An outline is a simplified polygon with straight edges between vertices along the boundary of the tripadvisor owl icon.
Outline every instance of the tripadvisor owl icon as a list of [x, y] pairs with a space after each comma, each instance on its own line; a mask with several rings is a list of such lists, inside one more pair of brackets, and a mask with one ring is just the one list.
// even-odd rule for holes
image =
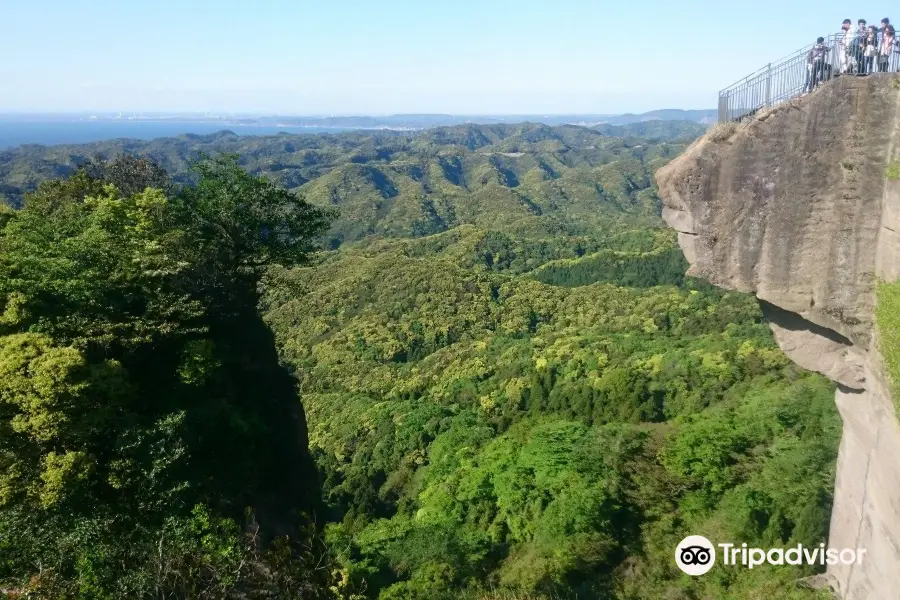
[[678, 545], [675, 552], [675, 557], [676, 563], [681, 570], [687, 574], [693, 576], [697, 576], [705, 574], [712, 568], [715, 563], [715, 549], [713, 544], [705, 537], [696, 535], [691, 535], [682, 540]]

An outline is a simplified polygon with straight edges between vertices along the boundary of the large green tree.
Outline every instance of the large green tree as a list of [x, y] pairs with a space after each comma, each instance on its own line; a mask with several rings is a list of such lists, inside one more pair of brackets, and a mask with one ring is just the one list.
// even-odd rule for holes
[[272, 264], [293, 265], [304, 261], [317, 233], [326, 226], [327, 215], [267, 181], [247, 174], [229, 157], [201, 162], [196, 166], [196, 183], [176, 191], [148, 161], [125, 158], [84, 168], [68, 180], [47, 183], [27, 197], [21, 210], [3, 213], [0, 223], [0, 581], [64, 596], [115, 598], [173, 594], [177, 597], [224, 597], [253, 583], [239, 568], [247, 547], [239, 523], [260, 542], [286, 533], [295, 542], [317, 499], [317, 479], [307, 452], [305, 420], [291, 376], [280, 367], [271, 336], [257, 314], [257, 284], [263, 269]]

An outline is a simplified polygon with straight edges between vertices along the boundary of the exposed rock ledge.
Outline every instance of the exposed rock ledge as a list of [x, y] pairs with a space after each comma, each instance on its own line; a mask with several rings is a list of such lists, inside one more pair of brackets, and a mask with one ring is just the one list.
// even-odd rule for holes
[[844, 600], [900, 599], [900, 428], [884, 381], [873, 328], [876, 279], [900, 277], [900, 182], [885, 180], [885, 168], [900, 155], [900, 78], [876, 75], [864, 78], [842, 77], [812, 94], [760, 114], [728, 136], [717, 130], [694, 144], [684, 154], [656, 173], [667, 223], [679, 232], [679, 241], [691, 266], [689, 273], [723, 287], [757, 295], [780, 346], [793, 361], [808, 369], [820, 372], [840, 384], [835, 398], [844, 424], [839, 456], [829, 546], [867, 548], [866, 558], [861, 566], [828, 568], [829, 581]]

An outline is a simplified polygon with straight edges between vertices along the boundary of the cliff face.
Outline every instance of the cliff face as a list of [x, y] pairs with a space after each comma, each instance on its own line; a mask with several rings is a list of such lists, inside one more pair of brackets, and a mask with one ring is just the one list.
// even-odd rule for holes
[[882, 372], [873, 328], [876, 280], [900, 277], [900, 181], [887, 181], [885, 167], [900, 156], [900, 78], [874, 75], [866, 78], [842, 77], [805, 98], [798, 99], [761, 114], [733, 131], [714, 130], [657, 173], [666, 221], [679, 232], [679, 241], [691, 266], [689, 273], [725, 288], [756, 294], [780, 346], [791, 359], [807, 369], [821, 372], [838, 383], [836, 401], [844, 422], [829, 540], [830, 547], [867, 548], [863, 565], [829, 568], [829, 581], [844, 599], [896, 598], [900, 589], [900, 428]]

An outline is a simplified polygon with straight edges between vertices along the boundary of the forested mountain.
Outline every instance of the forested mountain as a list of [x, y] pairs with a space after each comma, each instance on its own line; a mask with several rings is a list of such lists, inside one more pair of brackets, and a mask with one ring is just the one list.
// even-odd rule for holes
[[[156, 195], [111, 176], [109, 167], [88, 166], [73, 179], [102, 182], [84, 195], [108, 198], [103, 212], [82, 229], [65, 229], [63, 216], [54, 221], [58, 242], [91, 235], [121, 209], [127, 231], [141, 233], [148, 198], [172, 198], [181, 211], [213, 211], [242, 218], [216, 219], [169, 252], [198, 245], [197, 268], [209, 264], [202, 254], [239, 224], [267, 248], [277, 239], [317, 239], [325, 248], [316, 254], [268, 254], [243, 284], [241, 302], [255, 302], [284, 366], [295, 376], [308, 427], [309, 451], [321, 477], [321, 503], [315, 517], [329, 552], [319, 565], [331, 579], [318, 590], [335, 598], [403, 600], [528, 598], [689, 599], [811, 598], [817, 593], [797, 588], [806, 568], [716, 569], [700, 579], [683, 576], [671, 559], [676, 545], [688, 533], [763, 547], [823, 542], [827, 532], [840, 423], [833, 404], [833, 388], [824, 378], [801, 370], [782, 356], [752, 297], [718, 291], [684, 276], [686, 265], [671, 231], [663, 228], [651, 175], [688, 142], [614, 137], [594, 128], [525, 125], [442, 127], [413, 135], [280, 136], [248, 139], [226, 134], [145, 142], [117, 141], [78, 147], [28, 147], [0, 155], [0, 172], [11, 200], [46, 177], [66, 174], [93, 155], [132, 152], [157, 160], [175, 179], [153, 179]], [[38, 222], [58, 188], [46, 184], [20, 211], [1, 218], [0, 257], [25, 273], [28, 252], [49, 254], [33, 275], [60, 263], [36, 234], [20, 247], [23, 215]], [[210, 353], [202, 327], [189, 346], [172, 345], [170, 384], [208, 386], [207, 369], [249, 368], [253, 361], [223, 362]], [[270, 217], [305, 211], [299, 238], [280, 238], [282, 225], [247, 220], [244, 201], [276, 194]], [[0, 329], [7, 338], [50, 324], [0, 281], [0, 307], [18, 330]], [[237, 152], [241, 166], [264, 179], [240, 176], [226, 165], [191, 173], [187, 163], [198, 153]], [[307, 597], [310, 550], [280, 555], [298, 584], [281, 598]], [[255, 436], [267, 419], [243, 416], [258, 395], [244, 388], [238, 414], [218, 422]], [[0, 561], [0, 576], [6, 583], [24, 575], [39, 549], [23, 545], [21, 561]], [[76, 546], [67, 576], [88, 581], [96, 559], [86, 546]], [[3, 395], [5, 428], [26, 422], [15, 388]], [[197, 556], [233, 557], [239, 544], [226, 535]], [[0, 544], [5, 544], [13, 513], [0, 494]], [[202, 301], [221, 287], [190, 276]], [[65, 597], [116, 597], [105, 579], [98, 593], [77, 591]], [[41, 279], [21, 294], [67, 288]], [[54, 487], [66, 490], [79, 471], [65, 471]], [[111, 246], [100, 247], [74, 264], [84, 268]], [[104, 281], [102, 299], [130, 279]], [[218, 385], [233, 386], [240, 370], [219, 375]], [[249, 560], [279, 574], [269, 555]], [[40, 493], [28, 504], [13, 504], [19, 511], [39, 510]], [[102, 262], [81, 279], [100, 278], [108, 267]], [[235, 598], [240, 582], [215, 581]], [[257, 451], [281, 452], [254, 436]], [[60, 514], [59, 530], [76, 527]], [[206, 562], [196, 572], [221, 573]], [[97, 302], [77, 289], [89, 308]], [[189, 591], [175, 597], [209, 598]], [[88, 327], [79, 316], [70, 328]]]
[[[0, 195], [15, 205], [43, 179], [70, 176], [77, 167], [97, 156], [110, 157], [124, 152], [151, 158], [162, 166], [177, 180], [187, 181], [189, 162], [202, 154], [229, 152], [238, 154], [241, 165], [253, 173], [266, 173], [287, 189], [298, 187], [336, 168], [366, 163], [373, 167], [406, 168], [408, 177], [421, 193], [430, 193], [429, 182], [439, 191], [444, 180], [455, 188], [468, 182], [460, 179], [459, 168], [480, 168], [469, 183], [475, 187], [494, 170], [503, 169], [520, 178], [530, 171], [535, 182], [556, 178], [570, 168], [606, 164], [624, 155], [647, 160], [671, 158], [672, 150], [665, 144], [646, 152], [647, 139], [628, 136], [639, 135], [670, 142], [688, 139], [702, 132], [703, 126], [685, 121], [657, 121], [620, 127], [604, 125], [594, 129], [571, 126], [550, 127], [537, 124], [468, 125], [440, 128], [413, 133], [406, 132], [350, 133], [335, 135], [284, 135], [265, 137], [238, 136], [228, 131], [206, 136], [188, 135], [151, 141], [117, 140], [79, 145], [43, 146], [31, 145], [0, 152]], [[465, 165], [449, 161], [460, 151]], [[529, 152], [528, 160], [515, 160], [518, 154]]]

